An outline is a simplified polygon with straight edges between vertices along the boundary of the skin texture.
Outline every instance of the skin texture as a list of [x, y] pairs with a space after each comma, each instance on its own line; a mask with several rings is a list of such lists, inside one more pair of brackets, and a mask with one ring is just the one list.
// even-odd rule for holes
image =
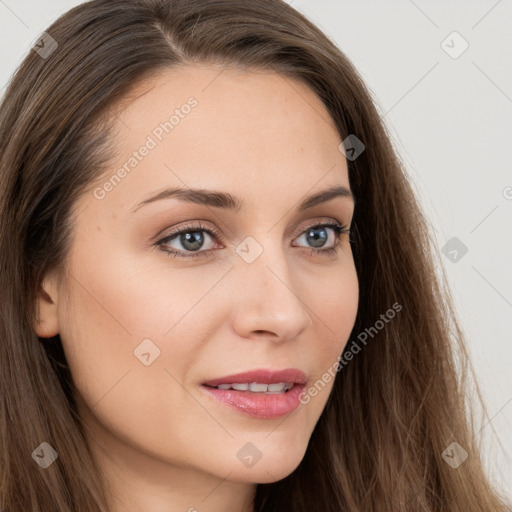
[[[118, 154], [100, 182], [101, 187], [170, 115], [192, 96], [199, 102], [135, 167], [100, 200], [91, 192], [83, 195], [75, 205], [72, 246], [63, 273], [47, 273], [38, 305], [39, 320], [35, 328], [39, 336], [48, 337], [59, 333], [79, 395], [79, 408], [93, 452], [109, 485], [108, 493], [113, 512], [250, 511], [256, 483], [277, 481], [289, 475], [301, 461], [333, 385], [333, 380], [316, 396], [284, 418], [258, 419], [215, 401], [203, 391], [199, 383], [212, 378], [255, 369], [299, 368], [308, 375], [308, 386], [323, 376], [341, 354], [357, 317], [358, 283], [348, 234], [341, 234], [335, 255], [310, 254], [307, 227], [333, 220], [350, 227], [355, 206], [350, 198], [339, 197], [300, 213], [296, 207], [305, 197], [333, 186], [349, 186], [346, 159], [338, 147], [342, 141], [322, 101], [305, 84], [274, 73], [224, 69], [211, 64], [164, 71], [138, 86], [120, 112], [113, 143]], [[222, 233], [222, 240], [205, 232], [202, 248], [209, 256], [175, 258], [154, 244], [173, 229], [199, 222]], [[237, 212], [170, 198], [150, 203], [131, 213], [140, 202], [169, 187], [213, 189], [239, 196], [246, 204]], [[151, 339], [161, 353], [148, 367], [133, 354], [143, 339]], [[264, 251], [248, 264], [235, 249], [250, 235]], [[251, 468], [243, 464], [236, 455], [247, 442], [253, 443], [263, 455]], [[334, 247], [337, 234], [327, 227], [325, 248]], [[176, 238], [166, 246], [185, 253], [188, 249]]]

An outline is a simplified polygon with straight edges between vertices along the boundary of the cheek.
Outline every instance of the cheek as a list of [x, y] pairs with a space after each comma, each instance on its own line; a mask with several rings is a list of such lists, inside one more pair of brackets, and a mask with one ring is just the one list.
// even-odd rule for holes
[[313, 427], [324, 409], [335, 382], [338, 368], [336, 364], [348, 341], [356, 319], [358, 309], [359, 289], [357, 274], [352, 259], [347, 265], [342, 266], [327, 279], [323, 279], [324, 286], [320, 289], [309, 286], [311, 291], [307, 305], [315, 324], [315, 342], [314, 347], [310, 347], [311, 359], [315, 360], [315, 373], [311, 375], [309, 386], [304, 390], [301, 399], [302, 404], [306, 406], [309, 417], [313, 419]]
[[[171, 440], [180, 435], [181, 420], [176, 423], [176, 410], [199, 426], [204, 423], [204, 411], [181, 389], [201, 352], [202, 340], [208, 340], [206, 330], [209, 323], [207, 312], [213, 305], [208, 299], [200, 301], [218, 278], [212, 275], [207, 279], [181, 279], [177, 273], [146, 270], [126, 258], [121, 262], [94, 266], [77, 258], [70, 267], [71, 277], [67, 293], [66, 310], [60, 312], [61, 338], [74, 382], [84, 403], [98, 421], [118, 437], [138, 443], [156, 453], [162, 448], [163, 440]], [[153, 442], [145, 439], [149, 431]], [[90, 417], [89, 412], [84, 410], [85, 417]]]
[[319, 329], [324, 331], [326, 343], [321, 345], [330, 356], [335, 358], [340, 355], [354, 326], [358, 310], [359, 292], [358, 279], [353, 260], [349, 260], [347, 264], [342, 266], [327, 279], [323, 280], [324, 285], [321, 289], [317, 287], [316, 291], [310, 293], [311, 301], [307, 302], [312, 311], [312, 317], [318, 321]]
[[[220, 269], [218, 273], [206, 272], [197, 267], [193, 272], [189, 269], [177, 270], [161, 263], [148, 265], [144, 258], [115, 254], [115, 249], [103, 247], [108, 258], [86, 249], [78, 251], [71, 257], [69, 286], [64, 310], [60, 312], [60, 333], [66, 355], [76, 384], [89, 398], [89, 402], [95, 402], [106, 392], [129, 370], [168, 369], [180, 380], [197, 357], [201, 341], [208, 338], [206, 331], [212, 322], [207, 320], [214, 308], [213, 301], [215, 294], [207, 294], [223, 274]], [[143, 365], [144, 359], [152, 362], [150, 367]], [[102, 261], [101, 266], [93, 263], [98, 261]], [[128, 378], [134, 379], [133, 372]]]

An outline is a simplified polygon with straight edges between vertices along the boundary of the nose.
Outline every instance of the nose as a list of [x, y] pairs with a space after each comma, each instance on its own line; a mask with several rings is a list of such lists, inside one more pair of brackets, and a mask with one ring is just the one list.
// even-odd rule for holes
[[248, 263], [242, 259], [236, 262], [231, 278], [236, 285], [236, 291], [237, 303], [233, 312], [233, 327], [240, 337], [255, 339], [266, 339], [277, 342], [295, 339], [312, 324], [312, 320], [306, 303], [305, 290], [300, 288], [300, 275], [290, 267], [281, 248], [275, 248], [271, 250], [267, 249], [252, 263]]

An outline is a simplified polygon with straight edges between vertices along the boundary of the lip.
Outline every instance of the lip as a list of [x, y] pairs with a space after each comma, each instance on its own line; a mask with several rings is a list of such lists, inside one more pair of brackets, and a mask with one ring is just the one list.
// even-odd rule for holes
[[[262, 419], [268, 419], [277, 418], [289, 414], [300, 406], [299, 396], [305, 387], [308, 378], [305, 373], [298, 369], [272, 370], [262, 369], [232, 375], [209, 380], [202, 383], [201, 388], [209, 395], [223, 404], [245, 414]], [[211, 386], [217, 386], [221, 384], [246, 383], [253, 383], [253, 382], [270, 384], [284, 382], [294, 382], [293, 387], [287, 392], [276, 394], [255, 393], [248, 391], [240, 391], [232, 389], [222, 390]]]
[[244, 383], [255, 383], [253, 382], [270, 384], [284, 382], [292, 382], [296, 384], [303, 385], [307, 383], [307, 377], [305, 373], [298, 369], [291, 368], [282, 370], [259, 369], [240, 373], [212, 379], [201, 383], [206, 386], [217, 386], [221, 384]]

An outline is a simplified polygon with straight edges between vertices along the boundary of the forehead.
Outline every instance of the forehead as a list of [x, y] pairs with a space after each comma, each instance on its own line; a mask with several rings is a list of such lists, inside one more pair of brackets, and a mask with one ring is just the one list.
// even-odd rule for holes
[[300, 197], [322, 180], [326, 186], [337, 184], [348, 186], [348, 176], [345, 158], [339, 148], [340, 136], [328, 111], [318, 96], [302, 82], [274, 72], [223, 67], [218, 65], [176, 67], [163, 71], [139, 84], [118, 106], [113, 139], [116, 156], [111, 169], [102, 178], [101, 185], [110, 180], [109, 199], [120, 198], [119, 190], [123, 190], [122, 199], [126, 206], [159, 187], [182, 186], [229, 189], [240, 197], [278, 189]]

